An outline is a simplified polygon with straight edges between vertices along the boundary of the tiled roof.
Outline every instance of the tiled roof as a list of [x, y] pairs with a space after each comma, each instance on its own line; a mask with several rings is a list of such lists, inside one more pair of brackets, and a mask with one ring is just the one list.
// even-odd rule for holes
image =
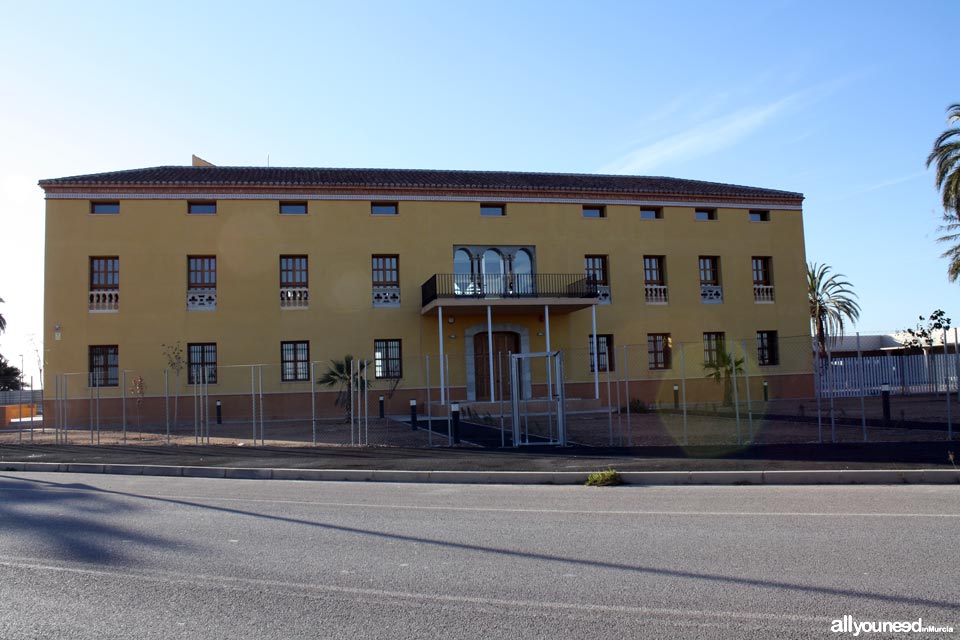
[[188, 187], [267, 187], [407, 189], [488, 190], [645, 194], [790, 199], [803, 199], [800, 193], [727, 184], [665, 177], [487, 171], [381, 169], [196, 166], [161, 166], [155, 167], [66, 177], [39, 181], [40, 187], [141, 187], [145, 186]]

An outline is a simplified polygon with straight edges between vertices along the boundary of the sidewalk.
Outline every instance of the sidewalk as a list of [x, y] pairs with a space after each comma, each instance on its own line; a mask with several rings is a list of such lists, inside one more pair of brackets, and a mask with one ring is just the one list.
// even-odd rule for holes
[[10, 445], [0, 447], [0, 471], [60, 471], [234, 478], [391, 481], [396, 482], [542, 483], [559, 484], [583, 483], [588, 472], [612, 468], [622, 473], [626, 483], [655, 484], [888, 483], [938, 482], [960, 483], [960, 474], [948, 459], [948, 451], [960, 452], [960, 443], [900, 443], [761, 445], [738, 447], [645, 447], [618, 449], [535, 447], [501, 450], [445, 448], [424, 449], [335, 447], [293, 448], [202, 446], [179, 447]]

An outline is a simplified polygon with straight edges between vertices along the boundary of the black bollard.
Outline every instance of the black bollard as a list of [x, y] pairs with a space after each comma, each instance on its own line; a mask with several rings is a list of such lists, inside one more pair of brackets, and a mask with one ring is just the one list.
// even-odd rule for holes
[[883, 427], [888, 427], [890, 420], [890, 385], [884, 382], [881, 386], [881, 392], [883, 415]]
[[222, 414], [221, 401], [217, 399], [216, 404], [216, 422], [218, 425], [222, 424]]
[[385, 417], [385, 409], [384, 396], [379, 396], [379, 418], [382, 419]]
[[456, 444], [460, 443], [459, 430], [460, 410], [459, 403], [452, 403], [451, 407], [452, 425], [452, 431], [453, 443]]
[[679, 410], [680, 397], [679, 390], [679, 385], [673, 385], [673, 401], [675, 410]]
[[767, 381], [763, 381], [763, 398], [764, 402], [767, 402], [769, 398], [768, 393], [768, 385]]
[[414, 431], [418, 429], [417, 408], [417, 403], [415, 399], [411, 399], [410, 402], [410, 412], [411, 426]]

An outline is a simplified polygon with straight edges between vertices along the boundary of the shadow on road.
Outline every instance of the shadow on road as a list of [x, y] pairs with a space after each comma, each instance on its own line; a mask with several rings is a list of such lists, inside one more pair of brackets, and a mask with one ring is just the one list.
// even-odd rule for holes
[[[665, 577], [705, 581], [733, 586], [743, 586], [766, 589], [781, 589], [799, 593], [842, 597], [899, 604], [956, 610], [956, 602], [898, 595], [885, 593], [802, 584], [773, 580], [761, 580], [714, 573], [676, 570], [657, 567], [617, 563], [522, 551], [385, 532], [288, 517], [199, 503], [191, 500], [145, 495], [100, 488], [82, 484], [66, 484], [0, 476], [0, 490], [10, 485], [2, 479], [25, 483], [36, 483], [60, 489], [74, 489], [101, 495], [96, 504], [103, 509], [115, 504], [119, 509], [136, 510], [108, 497], [113, 496], [165, 503], [260, 519], [293, 524], [381, 539], [427, 545], [461, 551], [501, 555], [510, 557]], [[77, 555], [99, 560], [112, 557], [109, 549], [90, 547], [75, 535], [56, 535], [56, 539], [65, 549]], [[59, 531], [65, 524], [51, 516], [29, 522], [29, 528], [53, 525]], [[86, 536], [99, 533], [97, 525], [80, 519], [77, 523], [85, 541]], [[104, 527], [103, 533], [112, 540], [127, 539], [127, 533], [118, 528]], [[132, 534], [134, 538], [144, 543], [173, 546], [162, 539]], [[49, 499], [71, 501], [70, 497], [46, 496], [40, 490], [41, 496], [32, 498], [35, 502]], [[86, 514], [86, 498], [73, 498], [73, 508], [83, 508]], [[0, 511], [0, 522], [4, 522], [7, 514]]]
[[[31, 553], [52, 556], [65, 560], [123, 566], [135, 564], [135, 555], [137, 547], [148, 546], [163, 549], [177, 548], [181, 551], [191, 548], [180, 541], [161, 537], [110, 524], [112, 517], [147, 510], [147, 506], [134, 506], [119, 497], [82, 483], [67, 484], [0, 476], [0, 534], [17, 535], [29, 541]], [[28, 486], [37, 484], [74, 491], [43, 491]]]

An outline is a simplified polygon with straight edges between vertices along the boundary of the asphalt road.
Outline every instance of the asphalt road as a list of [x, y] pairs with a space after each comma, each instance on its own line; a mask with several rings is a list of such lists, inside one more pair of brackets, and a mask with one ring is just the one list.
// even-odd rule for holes
[[0, 638], [252, 638], [852, 638], [830, 632], [831, 621], [847, 613], [862, 621], [923, 619], [925, 624], [953, 624], [960, 639], [960, 489], [951, 486], [723, 487], [622, 487], [614, 488], [316, 483], [52, 474], [4, 473], [0, 475]]

